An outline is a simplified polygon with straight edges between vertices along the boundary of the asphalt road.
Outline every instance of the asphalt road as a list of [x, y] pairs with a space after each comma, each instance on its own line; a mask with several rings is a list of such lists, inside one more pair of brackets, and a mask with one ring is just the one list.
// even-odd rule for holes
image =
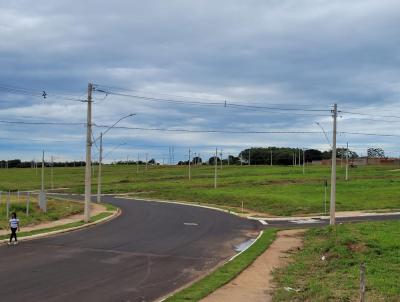
[[107, 223], [61, 235], [21, 243], [17, 246], [0, 246], [0, 301], [7, 301], [127, 301], [153, 301], [186, 284], [235, 254], [233, 247], [252, 236], [260, 225], [257, 221], [246, 220], [218, 211], [195, 207], [172, 204], [125, 200], [105, 196], [105, 200], [122, 208], [122, 216]]

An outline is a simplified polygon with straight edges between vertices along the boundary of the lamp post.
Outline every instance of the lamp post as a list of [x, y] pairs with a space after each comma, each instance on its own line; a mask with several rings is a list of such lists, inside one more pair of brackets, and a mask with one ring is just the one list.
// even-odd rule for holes
[[106, 131], [100, 133], [100, 135], [98, 139], [100, 140], [99, 161], [98, 174], [98, 179], [97, 198], [97, 202], [100, 203], [101, 201], [101, 176], [102, 176], [101, 172], [102, 168], [103, 152], [103, 136], [114, 127], [121, 121], [124, 119], [136, 115], [134, 114], [130, 114], [121, 118], [111, 126], [110, 127], [106, 129]]

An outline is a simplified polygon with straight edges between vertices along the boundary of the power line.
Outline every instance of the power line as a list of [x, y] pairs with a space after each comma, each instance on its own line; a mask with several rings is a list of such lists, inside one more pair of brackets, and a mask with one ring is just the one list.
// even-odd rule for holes
[[[193, 99], [205, 101], [211, 101], [221, 103], [225, 103], [226, 99], [227, 98], [214, 99], [204, 98], [191, 96], [183, 95], [171, 94], [167, 93], [155, 92], [155, 94], [168, 96], [171, 97], [177, 98]], [[100, 84], [95, 84], [95, 87], [102, 87], [107, 88], [112, 90], [125, 91], [139, 93], [150, 93], [145, 91], [139, 90], [130, 89], [119, 87]], [[296, 107], [311, 107], [316, 110], [315, 105], [299, 104], [292, 104], [289, 106]], [[277, 104], [269, 103], [269, 105], [274, 106], [282, 106], [282, 103]], [[326, 109], [322, 109], [319, 111], [326, 111]]]
[[32, 122], [26, 121], [14, 121], [4, 120], [0, 120], [0, 123], [8, 124], [12, 124], [31, 125], [60, 125], [64, 126], [75, 125], [73, 126], [78, 125], [83, 126], [81, 125], [86, 125], [86, 123], [72, 122], [38, 122], [30, 121]]
[[87, 102], [87, 100], [66, 95], [59, 94], [48, 92], [46, 91], [48, 90], [42, 90], [42, 91], [24, 88], [0, 84], [0, 91], [13, 94], [25, 95], [35, 97], [46, 99], [49, 98], [56, 98], [65, 100], [69, 101], [82, 102]]
[[226, 107], [242, 109], [268, 110], [283, 111], [292, 111], [315, 112], [328, 112], [331, 110], [323, 109], [315, 109], [293, 108], [276, 107], [268, 106], [261, 106], [232, 103], [226, 101], [212, 102], [206, 102], [182, 100], [171, 99], [150, 97], [136, 94], [130, 94], [112, 91], [108, 90], [104, 90], [96, 88], [96, 91], [105, 93], [109, 95], [114, 95], [133, 98], [141, 100], [166, 103], [171, 103], [187, 105], [210, 106]]
[[[229, 130], [202, 130], [180, 129], [158, 128], [131, 127], [125, 126], [117, 126], [113, 128], [119, 129], [132, 130], [156, 131], [175, 132], [201, 133], [221, 133], [244, 134], [320, 134], [323, 132], [315, 131], [251, 131]], [[110, 126], [105, 125], [101, 125], [93, 124], [94, 127], [102, 128], [106, 128]]]
[[367, 113], [360, 112], [346, 111], [340, 111], [340, 113], [344, 113], [363, 116], [368, 116], [384, 118], [391, 118], [400, 119], [400, 116], [388, 115], [382, 115]]

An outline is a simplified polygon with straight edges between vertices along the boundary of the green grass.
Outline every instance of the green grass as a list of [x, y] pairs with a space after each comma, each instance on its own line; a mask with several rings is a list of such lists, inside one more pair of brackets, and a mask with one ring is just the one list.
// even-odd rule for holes
[[[359, 272], [361, 263], [366, 263], [366, 280], [367, 288], [366, 297], [367, 301], [400, 301], [400, 221], [389, 221], [387, 222], [373, 222], [356, 224], [338, 225], [335, 230], [330, 227], [309, 230], [306, 234], [304, 249], [294, 256], [294, 262], [287, 267], [275, 272], [275, 280], [279, 287], [274, 296], [274, 301], [358, 301], [359, 293]], [[290, 287], [301, 290], [300, 292], [286, 291], [283, 287]], [[326, 261], [321, 260], [322, 255], [326, 256]]]
[[[18, 232], [18, 237], [24, 237], [31, 236], [44, 233], [55, 231], [63, 230], [67, 229], [81, 226], [85, 224], [84, 221], [77, 221], [79, 222], [75, 222], [59, 226], [30, 231], [28, 232]], [[111, 212], [103, 212], [91, 217], [90, 222], [94, 222], [110, 216], [114, 213]], [[8, 239], [10, 235], [2, 235], [1, 237], [0, 235], [0, 240], [3, 239]]]
[[[103, 170], [103, 193], [121, 193], [132, 192], [133, 196], [185, 201], [217, 205], [223, 207], [239, 209], [243, 200], [245, 209], [276, 215], [287, 215], [317, 213], [324, 213], [324, 179], [330, 179], [330, 168], [325, 166], [306, 166], [306, 175], [302, 175], [302, 167], [264, 166], [224, 166], [222, 170], [218, 168], [218, 188], [214, 190], [214, 168], [210, 166], [200, 166], [192, 167], [192, 180], [188, 181], [188, 168], [184, 166], [166, 166], [150, 167], [146, 172], [141, 165], [139, 173], [136, 173], [136, 166], [122, 165], [118, 166], [104, 165]], [[388, 209], [400, 209], [400, 201], [398, 197], [400, 189], [400, 171], [390, 171], [399, 167], [382, 167], [371, 166], [350, 168], [350, 182], [344, 180], [345, 170], [338, 165], [337, 197], [337, 211]], [[36, 176], [35, 169], [0, 169], [0, 190], [35, 189], [40, 188], [40, 175]], [[69, 192], [78, 193], [84, 193], [84, 166], [74, 168], [54, 168], [54, 179], [55, 187], [67, 187]], [[50, 169], [46, 169], [46, 188], [50, 186]], [[92, 190], [97, 191], [96, 166]]]
[[[49, 198], [47, 202], [47, 213], [42, 212], [39, 208], [37, 198], [37, 196], [30, 196], [29, 215], [26, 215], [26, 203], [25, 196], [21, 195], [19, 203], [16, 196], [12, 196], [10, 204], [10, 218], [12, 212], [16, 212], [17, 216], [20, 220], [21, 227], [31, 226], [39, 223], [58, 220], [72, 215], [82, 213], [83, 211], [83, 204], [78, 202], [65, 200], [57, 200]], [[0, 205], [0, 229], [8, 229], [8, 220], [6, 217], [6, 203], [3, 197], [3, 201]]]
[[260, 255], [268, 248], [275, 238], [276, 231], [272, 229], [269, 229], [264, 231], [261, 237], [249, 248], [230, 262], [217, 269], [209, 275], [196, 282], [192, 285], [185, 289], [168, 298], [165, 302], [198, 301], [230, 281], [242, 271], [246, 268]]

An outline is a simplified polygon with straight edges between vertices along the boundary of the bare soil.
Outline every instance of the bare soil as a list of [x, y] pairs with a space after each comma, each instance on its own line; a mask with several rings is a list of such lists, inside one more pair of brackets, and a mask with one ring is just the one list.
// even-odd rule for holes
[[273, 278], [272, 273], [274, 269], [282, 267], [289, 263], [289, 253], [297, 250], [301, 248], [303, 244], [303, 235], [305, 230], [299, 229], [278, 231], [277, 238], [265, 252], [252, 264], [232, 281], [220, 288], [202, 300], [202, 302], [220, 302], [222, 301], [237, 302], [249, 301], [254, 302], [265, 302], [272, 301], [272, 293], [274, 289]]

